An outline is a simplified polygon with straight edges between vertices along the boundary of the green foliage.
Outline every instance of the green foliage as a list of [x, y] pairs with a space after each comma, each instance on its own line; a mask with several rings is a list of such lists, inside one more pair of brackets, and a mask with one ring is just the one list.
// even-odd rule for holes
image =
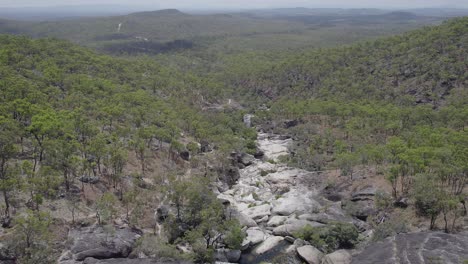
[[397, 218], [392, 218], [378, 225], [375, 229], [372, 239], [374, 241], [380, 241], [388, 237], [393, 236], [397, 234], [409, 232], [409, 229], [407, 225], [407, 222], [403, 219], [396, 217]]
[[153, 256], [158, 259], [186, 260], [188, 260], [189, 256], [182, 254], [177, 250], [175, 246], [164, 242], [160, 237], [153, 235], [149, 235], [147, 234], [138, 239], [136, 243], [135, 249], [134, 253], [142, 253], [148, 256]]
[[241, 249], [241, 246], [244, 239], [246, 235], [245, 234], [242, 230], [240, 224], [235, 221], [230, 220], [232, 221], [228, 221], [224, 224], [227, 226], [227, 230], [226, 234], [224, 238], [224, 242], [227, 246], [228, 248], [232, 249], [237, 250]]
[[12, 246], [16, 250], [15, 254], [20, 262], [28, 264], [39, 263], [49, 263], [54, 261], [50, 246], [51, 240], [51, 233], [48, 228], [51, 224], [51, 218], [47, 213], [39, 212], [27, 211], [25, 215], [18, 217], [15, 221], [16, 231]]
[[343, 154], [339, 154], [336, 158], [336, 164], [341, 170], [342, 175], [346, 176], [350, 176], [351, 180], [352, 179], [354, 168], [358, 163], [358, 159], [356, 155], [352, 153], [341, 153]]
[[118, 201], [114, 194], [107, 192], [106, 191], [99, 199], [96, 203], [95, 207], [96, 213], [96, 217], [98, 221], [99, 224], [106, 223], [110, 223], [114, 218], [117, 212], [116, 210], [117, 202]]
[[308, 225], [301, 230], [294, 234], [296, 238], [297, 237], [305, 240], [310, 242], [314, 246], [326, 252], [332, 252], [338, 249], [343, 248], [352, 248], [358, 241], [359, 232], [353, 224], [337, 222], [329, 225], [325, 227], [312, 227]]

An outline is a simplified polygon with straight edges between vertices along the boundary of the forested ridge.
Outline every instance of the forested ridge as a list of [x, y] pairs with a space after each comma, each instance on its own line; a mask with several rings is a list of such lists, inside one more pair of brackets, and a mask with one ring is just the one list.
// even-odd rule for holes
[[[206, 104], [215, 103], [216, 84], [206, 85], [206, 81], [159, 65], [149, 60], [131, 61], [102, 56], [64, 41], [51, 39], [32, 40], [28, 38], [3, 35], [0, 39], [0, 89], [1, 93], [0, 122], [0, 187], [4, 200], [1, 213], [4, 226], [14, 225], [11, 235], [15, 250], [8, 256], [22, 263], [51, 263], [57, 256], [51, 243], [60, 237], [60, 232], [51, 232], [58, 225], [56, 212], [51, 216], [47, 207], [62, 197], [67, 197], [74, 222], [76, 214], [82, 210], [80, 199], [89, 200], [99, 223], [109, 223], [126, 207], [128, 221], [135, 225], [143, 220], [153, 200], [162, 192], [179, 201], [180, 213], [174, 221], [182, 222], [189, 227], [201, 226], [191, 235], [194, 239], [212, 232], [210, 228], [221, 230], [213, 221], [229, 221], [221, 217], [219, 203], [209, 194], [209, 184], [200, 179], [193, 182], [173, 175], [186, 165], [181, 165], [181, 153], [188, 157], [213, 148], [224, 155], [233, 150], [246, 151], [256, 132], [241, 125], [242, 116], [233, 110], [202, 112]], [[86, 198], [84, 193], [91, 183], [101, 182], [105, 187]], [[144, 182], [146, 178], [160, 183], [155, 187]], [[200, 219], [201, 215], [213, 211], [213, 218]], [[200, 172], [209, 182], [214, 179], [207, 177], [200, 163]], [[190, 213], [183, 214], [188, 202]], [[139, 205], [138, 210], [127, 211], [135, 205]], [[228, 231], [236, 226], [229, 225], [224, 228]], [[207, 206], [207, 212], [198, 206]], [[162, 164], [155, 169], [154, 163]], [[203, 221], [210, 221], [209, 227]]]
[[241, 59], [232, 61], [227, 76], [228, 83], [262, 98], [295, 97], [299, 98], [304, 96], [316, 98], [348, 100], [386, 100], [393, 103], [405, 105], [412, 102], [421, 103], [432, 103], [435, 107], [450, 96], [456, 97], [459, 93], [463, 94], [467, 79], [466, 63], [467, 49], [467, 18], [462, 18], [449, 21], [440, 26], [430, 27], [391, 37], [330, 49], [317, 49], [297, 54], [292, 53], [274, 65], [267, 65], [271, 68], [258, 67], [265, 70], [253, 70], [258, 64], [262, 64], [263, 60], [251, 67], [244, 67]]
[[[439, 230], [451, 233], [463, 232], [466, 215], [466, 186], [468, 182], [468, 18], [464, 17], [399, 35], [332, 48], [313, 48], [302, 50], [228, 52], [212, 54], [200, 50], [198, 55], [182, 53], [156, 56], [113, 57], [58, 39], [32, 39], [24, 36], [0, 35], [0, 214], [2, 227], [0, 257], [11, 263], [55, 263], [60, 256], [62, 263], [80, 263], [90, 256], [98, 258], [171, 260], [204, 263], [241, 257], [241, 250], [253, 254], [271, 238], [277, 242], [289, 237], [303, 246], [314, 246], [318, 252], [331, 253], [340, 249], [351, 250], [399, 233], [416, 230]], [[338, 212], [344, 214], [335, 219], [333, 205], [325, 203], [299, 217], [299, 213], [272, 215], [275, 207], [290, 198], [289, 192], [309, 187], [310, 182], [325, 188], [319, 194], [330, 200], [345, 190], [351, 193], [375, 184], [384, 191], [371, 194], [373, 207], [363, 213], [354, 198], [340, 200]], [[260, 147], [259, 141], [289, 143], [285, 151], [278, 145], [272, 146], [273, 152], [288, 154], [269, 159]], [[96, 250], [74, 252], [81, 239], [87, 243], [87, 233], [99, 236]], [[139, 236], [122, 246], [112, 237], [124, 236], [125, 231]], [[185, 15], [170, 9], [162, 15], [173, 18]], [[154, 19], [154, 12], [129, 15], [143, 18]], [[292, 169], [293, 181], [281, 174]], [[261, 239], [254, 244], [251, 237], [259, 232]], [[243, 210], [232, 209], [238, 198]], [[73, 243], [67, 240], [67, 233], [77, 237]], [[231, 21], [232, 17], [219, 15], [217, 19]], [[301, 228], [291, 230], [295, 223], [302, 223]], [[308, 177], [305, 182], [299, 180], [304, 174]]]

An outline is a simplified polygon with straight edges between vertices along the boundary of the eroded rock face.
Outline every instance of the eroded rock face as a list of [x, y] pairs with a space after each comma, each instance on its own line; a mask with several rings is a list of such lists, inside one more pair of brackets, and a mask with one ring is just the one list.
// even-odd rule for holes
[[374, 187], [369, 187], [364, 189], [353, 194], [350, 200], [343, 203], [343, 207], [347, 211], [352, 215], [360, 219], [365, 221], [368, 217], [375, 214], [377, 210], [375, 204], [375, 196], [377, 191]]
[[418, 233], [401, 234], [378, 243], [374, 243], [368, 247], [362, 252], [353, 257], [352, 264], [372, 264], [376, 263], [385, 264], [416, 264], [435, 263], [454, 264], [463, 263], [464, 260], [468, 260], [468, 232], [464, 232], [459, 234], [448, 234], [437, 232], [424, 232]]
[[126, 258], [131, 252], [136, 241], [140, 236], [140, 234], [128, 228], [112, 230], [113, 231], [106, 231], [101, 227], [97, 227], [91, 228], [74, 229], [69, 232], [69, 239], [73, 241], [73, 243], [70, 250], [72, 255], [72, 260], [82, 261], [88, 258], [104, 259], [119, 258]]

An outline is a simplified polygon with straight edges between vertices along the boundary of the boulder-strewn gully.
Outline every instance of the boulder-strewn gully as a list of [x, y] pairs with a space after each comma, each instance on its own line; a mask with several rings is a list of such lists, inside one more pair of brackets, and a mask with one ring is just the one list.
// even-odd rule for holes
[[[290, 167], [280, 162], [280, 156], [289, 155], [289, 146], [293, 143], [291, 139], [283, 136], [260, 133], [257, 142], [258, 147], [264, 154], [264, 158], [254, 160], [250, 165], [240, 170], [240, 179], [232, 188], [218, 195], [234, 216], [238, 218], [246, 231], [247, 236], [243, 243], [243, 255], [240, 260], [241, 263], [268, 263], [274, 259], [276, 263], [343, 264], [354, 263], [358, 264], [370, 263], [428, 263], [432, 260], [437, 260], [441, 263], [461, 263], [468, 258], [468, 233], [453, 235], [438, 233], [426, 233], [402, 234], [382, 242], [376, 243], [359, 253], [343, 250], [339, 250], [327, 255], [300, 239], [294, 239], [294, 233], [307, 225], [314, 227], [323, 226], [332, 221], [352, 223], [358, 228], [364, 237], [372, 232], [366, 223], [346, 213], [341, 201], [333, 202], [326, 199], [320, 194], [326, 186], [318, 173]], [[373, 203], [372, 199], [375, 194], [376, 190], [372, 188], [366, 188], [354, 195], [350, 202], [354, 202], [365, 211], [371, 211]], [[278, 255], [284, 255], [278, 263]], [[363, 195], [367, 199], [358, 199]], [[359, 204], [365, 200], [365, 205]]]

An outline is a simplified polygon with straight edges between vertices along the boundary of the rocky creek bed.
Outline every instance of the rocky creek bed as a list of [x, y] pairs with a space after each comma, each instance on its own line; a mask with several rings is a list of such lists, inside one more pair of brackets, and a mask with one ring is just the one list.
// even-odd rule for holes
[[[289, 149], [292, 139], [284, 136], [268, 134], [258, 134], [257, 146], [264, 155], [262, 159], [244, 158], [243, 163], [248, 166], [240, 170], [239, 181], [227, 191], [217, 195], [239, 220], [244, 227], [247, 236], [243, 243], [243, 252], [239, 263], [307, 263], [311, 264], [388, 263], [461, 263], [468, 258], [468, 233], [448, 234], [433, 232], [401, 234], [378, 243], [372, 243], [363, 250], [338, 250], [327, 255], [321, 252], [303, 240], [294, 238], [296, 232], [307, 226], [320, 227], [337, 222], [354, 224], [360, 233], [360, 238], [364, 244], [371, 238], [373, 231], [364, 220], [376, 211], [374, 201], [377, 190], [371, 187], [364, 187], [343, 200], [339, 199], [332, 201], [325, 198], [327, 182], [320, 173], [290, 167], [280, 162], [280, 156], [290, 155]], [[351, 205], [355, 210], [345, 210]]]

